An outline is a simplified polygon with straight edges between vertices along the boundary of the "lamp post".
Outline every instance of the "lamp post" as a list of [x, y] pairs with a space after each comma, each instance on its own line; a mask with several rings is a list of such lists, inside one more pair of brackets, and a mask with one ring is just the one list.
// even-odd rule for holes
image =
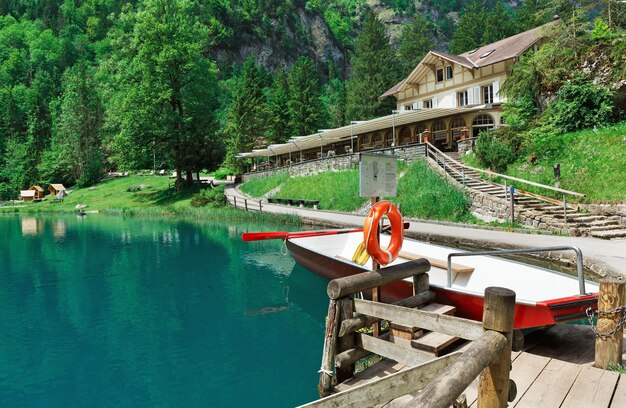
[[299, 153], [300, 158], [300, 162], [302, 162], [303, 157], [302, 156], [302, 151], [300, 147], [298, 146], [294, 140], [290, 140], [290, 143], [293, 143], [296, 147], [298, 150], [300, 154]]
[[395, 115], [399, 113], [399, 111], [397, 110], [392, 110], [392, 151], [393, 153], [393, 149], [396, 145], [395, 122]]

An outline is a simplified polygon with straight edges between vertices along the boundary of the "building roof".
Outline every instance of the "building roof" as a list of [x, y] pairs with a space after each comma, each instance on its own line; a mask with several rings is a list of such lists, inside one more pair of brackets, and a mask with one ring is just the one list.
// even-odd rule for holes
[[66, 189], [63, 185], [64, 184], [50, 184], [51, 187], [57, 191], [63, 190], [67, 190]]
[[486, 109], [485, 104], [481, 106], [454, 108], [435, 108], [429, 109], [400, 111], [399, 113], [376, 118], [368, 121], [358, 122], [354, 124], [333, 129], [329, 129], [322, 132], [304, 136], [298, 136], [291, 139], [287, 143], [271, 145], [263, 149], [255, 149], [251, 152], [242, 152], [237, 156], [246, 158], [261, 157], [268, 157], [292, 153], [297, 154], [302, 150], [315, 148], [319, 148], [321, 144], [326, 145], [343, 141], [347, 141], [359, 134], [391, 128], [395, 126], [397, 128], [407, 124], [449, 116], [471, 112], [476, 112]]
[[24, 198], [29, 197], [35, 197], [36, 190], [21, 190], [20, 192], [20, 196]]
[[34, 185], [30, 187], [29, 190], [42, 192], [44, 191], [42, 187], [38, 185]]
[[[541, 38], [543, 30], [548, 26], [555, 24], [556, 20], [543, 26], [538, 27], [515, 35], [493, 43], [478, 48], [478, 49], [460, 54], [459, 57], [469, 60], [477, 67], [481, 67], [493, 64], [513, 58], [517, 57], [526, 51]], [[487, 53], [489, 53], [486, 57], [481, 57]]]
[[558, 22], [558, 20], [547, 24], [518, 34], [458, 55], [454, 55], [439, 51], [430, 50], [427, 54], [408, 76], [381, 95], [379, 99], [389, 96], [395, 95], [409, 87], [418, 84], [421, 79], [429, 72], [433, 72], [435, 64], [444, 60], [461, 65], [469, 69], [474, 69], [494, 64], [514, 58], [519, 56], [525, 52], [542, 37], [542, 32], [545, 28]]

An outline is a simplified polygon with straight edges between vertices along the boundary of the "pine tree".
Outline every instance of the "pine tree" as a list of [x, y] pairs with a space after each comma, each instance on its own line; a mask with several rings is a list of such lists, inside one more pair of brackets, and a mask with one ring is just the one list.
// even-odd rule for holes
[[290, 119], [290, 127], [295, 136], [302, 135], [307, 135], [315, 132], [321, 124], [322, 119], [321, 88], [315, 66], [312, 60], [307, 57], [300, 57], [293, 65], [289, 74], [289, 98], [288, 103]]
[[525, 31], [546, 23], [551, 19], [549, 8], [549, 0], [523, 0], [522, 4], [516, 11], [514, 21], [517, 31]]
[[498, 0], [489, 14], [485, 22], [483, 35], [482, 38], [482, 44], [489, 44], [508, 37], [514, 34], [515, 32], [511, 15], [501, 0]]
[[329, 80], [323, 87], [321, 100], [324, 107], [325, 117], [323, 128], [334, 128], [344, 126], [346, 123], [346, 83], [334, 73], [334, 65], [329, 66]]
[[484, 0], [471, 0], [463, 7], [463, 13], [458, 23], [451, 42], [450, 43], [450, 52], [454, 54], [460, 54], [478, 47], [482, 44], [484, 28], [482, 21], [484, 21], [486, 12]]
[[390, 45], [384, 26], [372, 11], [368, 10], [365, 15], [363, 28], [355, 42], [355, 54], [351, 61], [352, 69], [347, 86], [347, 97], [346, 116], [347, 120], [365, 120], [384, 115], [388, 115], [395, 106], [393, 98], [378, 99], [378, 97], [395, 84], [399, 79], [395, 62], [394, 52]]
[[405, 75], [409, 74], [429, 51], [434, 48], [433, 33], [434, 35], [434, 25], [420, 14], [416, 12], [411, 23], [403, 26], [398, 49], [398, 58], [401, 68], [401, 72]]
[[254, 57], [250, 56], [244, 62], [240, 77], [236, 80], [232, 99], [227, 112], [227, 117], [224, 132], [227, 144], [227, 154], [224, 166], [234, 171], [240, 169], [241, 165], [234, 156], [241, 152], [246, 152], [256, 147], [260, 147], [266, 143], [264, 136], [265, 132], [265, 120], [266, 116], [265, 97], [263, 91], [261, 68], [256, 64]]
[[267, 127], [266, 136], [268, 143], [283, 143], [287, 141], [293, 133], [290, 128], [289, 123], [289, 111], [288, 102], [290, 93], [289, 88], [288, 75], [286, 71], [282, 69], [276, 72], [271, 86], [267, 93], [267, 108], [268, 112], [267, 119]]

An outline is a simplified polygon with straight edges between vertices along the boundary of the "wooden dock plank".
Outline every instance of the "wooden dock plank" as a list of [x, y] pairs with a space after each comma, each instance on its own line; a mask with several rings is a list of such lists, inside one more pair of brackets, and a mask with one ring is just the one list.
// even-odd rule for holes
[[540, 407], [544, 408], [559, 407], [568, 393], [581, 370], [581, 366], [571, 363], [552, 359], [518, 402], [513, 406], [521, 408], [531, 408]]
[[613, 395], [611, 403], [610, 408], [621, 408], [626, 407], [626, 374], [620, 374], [619, 377], [617, 387]]
[[619, 377], [619, 373], [600, 369], [590, 366], [584, 366], [563, 403], [563, 407], [574, 408], [583, 408], [587, 407], [602, 408], [608, 408], [611, 398]]
[[513, 362], [513, 368], [510, 377], [515, 383], [517, 387], [517, 398], [511, 402], [512, 407], [518, 402], [527, 391], [540, 374], [543, 369], [548, 365], [551, 359], [549, 358], [527, 353], [520, 353], [519, 357]]

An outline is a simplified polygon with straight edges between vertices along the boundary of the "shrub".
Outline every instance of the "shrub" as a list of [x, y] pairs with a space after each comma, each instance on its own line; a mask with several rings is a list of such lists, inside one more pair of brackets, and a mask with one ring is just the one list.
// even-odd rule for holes
[[547, 114], [550, 122], [559, 129], [563, 133], [570, 132], [586, 128], [600, 127], [604, 127], [612, 122], [613, 102], [612, 103], [613, 92], [608, 88], [595, 84], [581, 76], [577, 77], [567, 82], [561, 87], [557, 93], [557, 100], [549, 105]]
[[194, 207], [204, 207], [202, 206], [220, 207], [224, 206], [226, 203], [226, 197], [224, 193], [224, 187], [225, 186], [221, 185], [214, 188], [205, 189], [200, 191], [192, 196], [191, 201], [191, 206]]
[[476, 156], [482, 165], [501, 173], [505, 172], [509, 164], [511, 164], [515, 159], [515, 155], [511, 146], [506, 142], [498, 138], [496, 132], [488, 132], [482, 131], [477, 141], [474, 150]]

